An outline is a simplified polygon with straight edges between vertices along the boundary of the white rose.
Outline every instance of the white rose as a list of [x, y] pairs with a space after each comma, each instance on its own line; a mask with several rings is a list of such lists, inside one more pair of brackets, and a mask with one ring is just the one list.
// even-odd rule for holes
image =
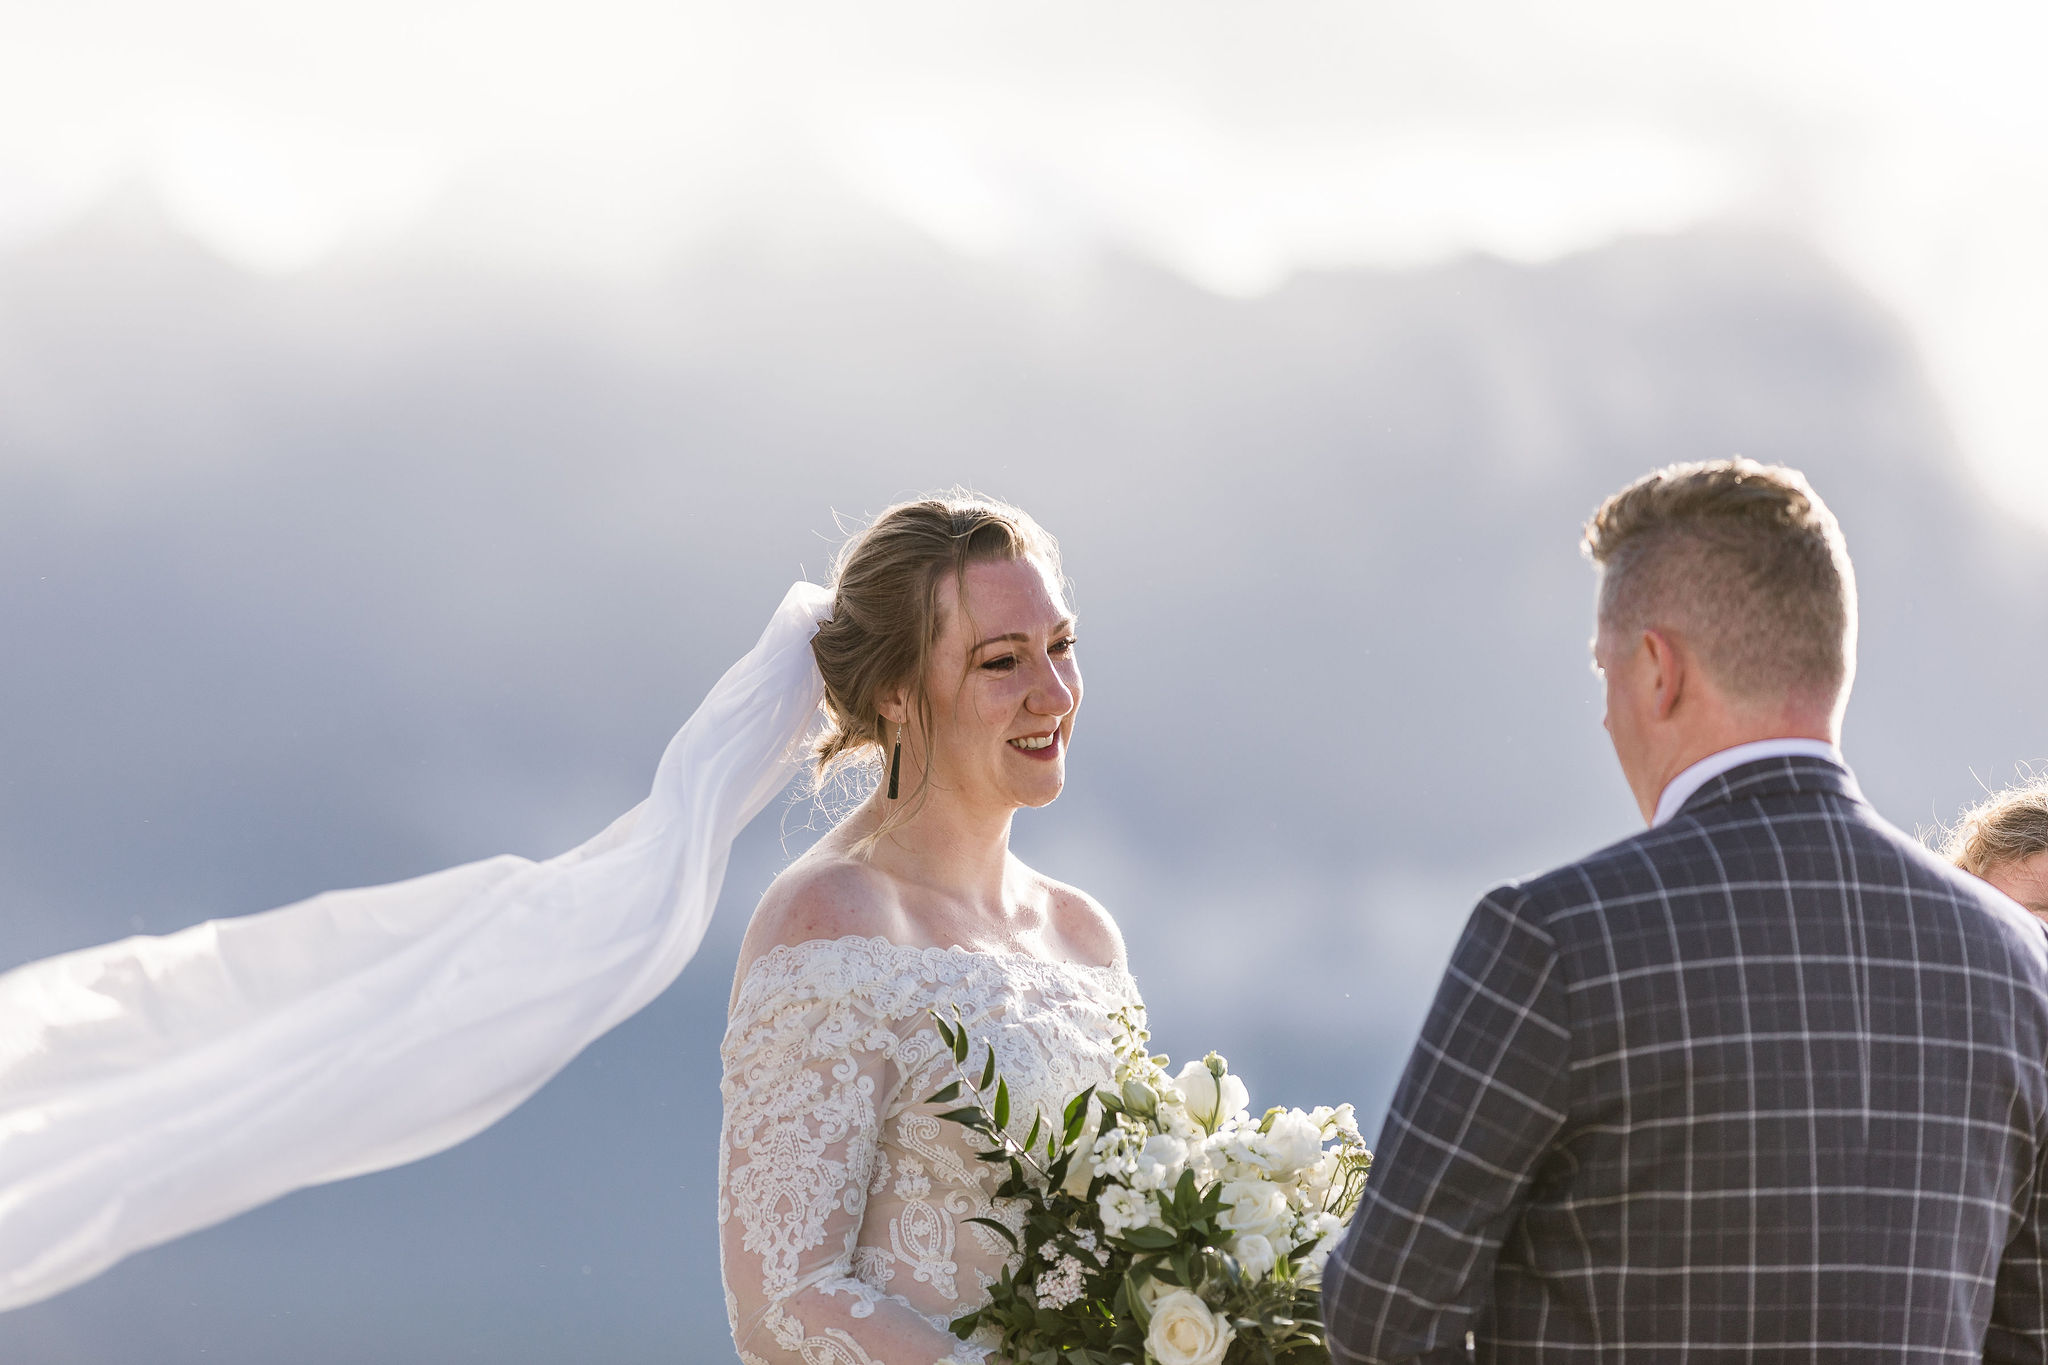
[[1292, 1178], [1304, 1168], [1314, 1165], [1323, 1156], [1321, 1128], [1303, 1111], [1290, 1109], [1275, 1114], [1266, 1132], [1255, 1137], [1249, 1144], [1255, 1161], [1274, 1176], [1283, 1180]]
[[1242, 1273], [1255, 1283], [1267, 1277], [1276, 1266], [1278, 1258], [1272, 1240], [1259, 1233], [1247, 1233], [1237, 1237], [1228, 1244], [1227, 1250], [1237, 1262]]
[[1146, 1352], [1160, 1365], [1220, 1365], [1234, 1337], [1234, 1331], [1220, 1315], [1212, 1312], [1199, 1296], [1185, 1289], [1175, 1289], [1159, 1297], [1154, 1306], [1146, 1341]]
[[1172, 1187], [1186, 1167], [1189, 1154], [1187, 1144], [1172, 1135], [1160, 1134], [1147, 1139], [1136, 1155], [1131, 1180], [1133, 1187], [1142, 1190], [1166, 1189]]
[[1263, 1180], [1227, 1181], [1222, 1188], [1223, 1208], [1217, 1220], [1222, 1227], [1236, 1234], [1258, 1233], [1272, 1239], [1283, 1238], [1294, 1218], [1285, 1193], [1279, 1186]]

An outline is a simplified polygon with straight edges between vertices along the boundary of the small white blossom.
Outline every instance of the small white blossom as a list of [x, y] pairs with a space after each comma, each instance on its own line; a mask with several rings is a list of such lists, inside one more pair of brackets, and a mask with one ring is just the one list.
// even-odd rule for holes
[[1294, 1220], [1284, 1189], [1270, 1182], [1256, 1179], [1227, 1181], [1222, 1188], [1223, 1209], [1216, 1220], [1222, 1227], [1234, 1233], [1258, 1233], [1273, 1238], [1284, 1238]]
[[1299, 1277], [1304, 1284], [1313, 1285], [1319, 1284], [1327, 1261], [1346, 1231], [1342, 1220], [1333, 1213], [1324, 1212], [1312, 1215], [1304, 1223], [1296, 1245], [1314, 1239], [1315, 1245], [1301, 1263]]
[[1112, 1237], [1119, 1236], [1131, 1229], [1148, 1225], [1152, 1220], [1153, 1207], [1151, 1201], [1125, 1187], [1113, 1185], [1101, 1192], [1098, 1198], [1098, 1209], [1105, 1232]]
[[1320, 1128], [1326, 1138], [1343, 1138], [1353, 1142], [1363, 1142], [1357, 1124], [1355, 1110], [1351, 1104], [1347, 1103], [1335, 1107], [1319, 1106], [1309, 1112], [1309, 1119]]
[[1111, 1129], [1101, 1135], [1094, 1144], [1093, 1163], [1096, 1174], [1106, 1176], [1113, 1180], [1127, 1179], [1133, 1170], [1135, 1150], [1141, 1139], [1134, 1131], [1119, 1126]]
[[1320, 1210], [1343, 1172], [1340, 1159], [1336, 1152], [1329, 1152], [1297, 1176], [1301, 1207]]
[[1040, 1276], [1035, 1285], [1035, 1290], [1040, 1307], [1051, 1310], [1062, 1309], [1079, 1299], [1083, 1288], [1085, 1271], [1081, 1262], [1070, 1254], [1061, 1257], [1051, 1270]]

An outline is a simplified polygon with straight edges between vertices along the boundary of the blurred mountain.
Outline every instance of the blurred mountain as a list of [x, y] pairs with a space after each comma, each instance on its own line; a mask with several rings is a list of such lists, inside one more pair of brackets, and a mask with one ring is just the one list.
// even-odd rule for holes
[[[1538, 268], [1474, 258], [1416, 272], [1306, 276], [1259, 300], [1218, 299], [1131, 258], [1030, 266], [959, 260], [884, 222], [833, 238], [737, 231], [643, 284], [501, 274], [401, 244], [282, 280], [240, 274], [184, 238], [136, 191], [0, 264], [0, 967], [136, 931], [155, 932], [498, 852], [556, 853], [637, 800], [663, 742], [799, 573], [823, 578], [845, 517], [957, 481], [1021, 502], [1062, 539], [1081, 617], [1087, 697], [1065, 798], [1019, 819], [1019, 849], [1118, 912], [1166, 1050], [1228, 1052], [1261, 1103], [1354, 1100], [1380, 1111], [1466, 909], [1486, 887], [1624, 836], [1638, 822], [1605, 743], [1587, 657], [1592, 578], [1576, 552], [1579, 523], [1604, 494], [1655, 464], [1738, 453], [1806, 468], [1846, 527], [1863, 590], [1863, 662], [1847, 740], [1867, 792], [1902, 826], [1928, 826], [2023, 759], [2048, 757], [2037, 681], [2048, 661], [2047, 555], [1970, 480], [1898, 325], [1797, 244], [1729, 233], [1635, 240]], [[0, 1318], [0, 1359], [25, 1365], [726, 1359], [712, 1220], [718, 1038], [735, 945], [750, 901], [820, 817], [796, 800], [747, 834], [713, 935], [680, 983], [492, 1132], [419, 1166], [309, 1192], [131, 1262], [54, 1301]]]

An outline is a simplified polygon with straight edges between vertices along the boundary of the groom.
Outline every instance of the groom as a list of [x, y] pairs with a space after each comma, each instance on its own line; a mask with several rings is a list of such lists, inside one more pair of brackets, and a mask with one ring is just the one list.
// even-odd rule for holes
[[1575, 865], [1487, 895], [1467, 923], [1392, 1104], [1363, 1202], [1323, 1281], [1333, 1361], [1464, 1360], [1469, 1330], [1481, 1361], [2048, 1361], [2048, 938], [2021, 910], [1889, 826], [1866, 804], [1835, 746], [1853, 669], [1856, 612], [1852, 573], [1835, 520], [1797, 471], [1735, 461], [1661, 469], [1607, 500], [1586, 528], [1585, 547], [1601, 571], [1595, 663], [1606, 681], [1606, 727], [1649, 829]]

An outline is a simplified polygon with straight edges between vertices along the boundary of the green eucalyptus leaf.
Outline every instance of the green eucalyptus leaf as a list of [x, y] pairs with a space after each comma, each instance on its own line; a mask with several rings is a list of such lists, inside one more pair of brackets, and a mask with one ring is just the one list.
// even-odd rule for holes
[[1021, 1249], [1021, 1245], [1014, 1231], [1004, 1224], [996, 1220], [985, 1217], [972, 1217], [964, 1221], [986, 1226], [1001, 1234], [1015, 1248]]
[[1135, 1273], [1127, 1273], [1119, 1290], [1119, 1300], [1131, 1318], [1141, 1330], [1149, 1327], [1150, 1313], [1146, 1306], [1142, 1290], [1143, 1283]]
[[995, 1053], [992, 1045], [990, 1045], [982, 1075], [977, 1088], [985, 1091], [996, 1079], [997, 1066]]
[[[998, 1078], [995, 1099], [992, 1107], [994, 1127], [1001, 1129], [1008, 1126], [1010, 1110], [1010, 1099], [1006, 1080]], [[991, 1049], [991, 1061], [993, 1061], [993, 1049]]]
[[941, 1089], [926, 1100], [926, 1104], [943, 1104], [952, 1102], [959, 1097], [962, 1087], [960, 1081], [954, 1081]]
[[1076, 1141], [1086, 1124], [1089, 1100], [1095, 1095], [1096, 1087], [1092, 1085], [1069, 1101], [1063, 1116], [1063, 1142], [1069, 1144]]

